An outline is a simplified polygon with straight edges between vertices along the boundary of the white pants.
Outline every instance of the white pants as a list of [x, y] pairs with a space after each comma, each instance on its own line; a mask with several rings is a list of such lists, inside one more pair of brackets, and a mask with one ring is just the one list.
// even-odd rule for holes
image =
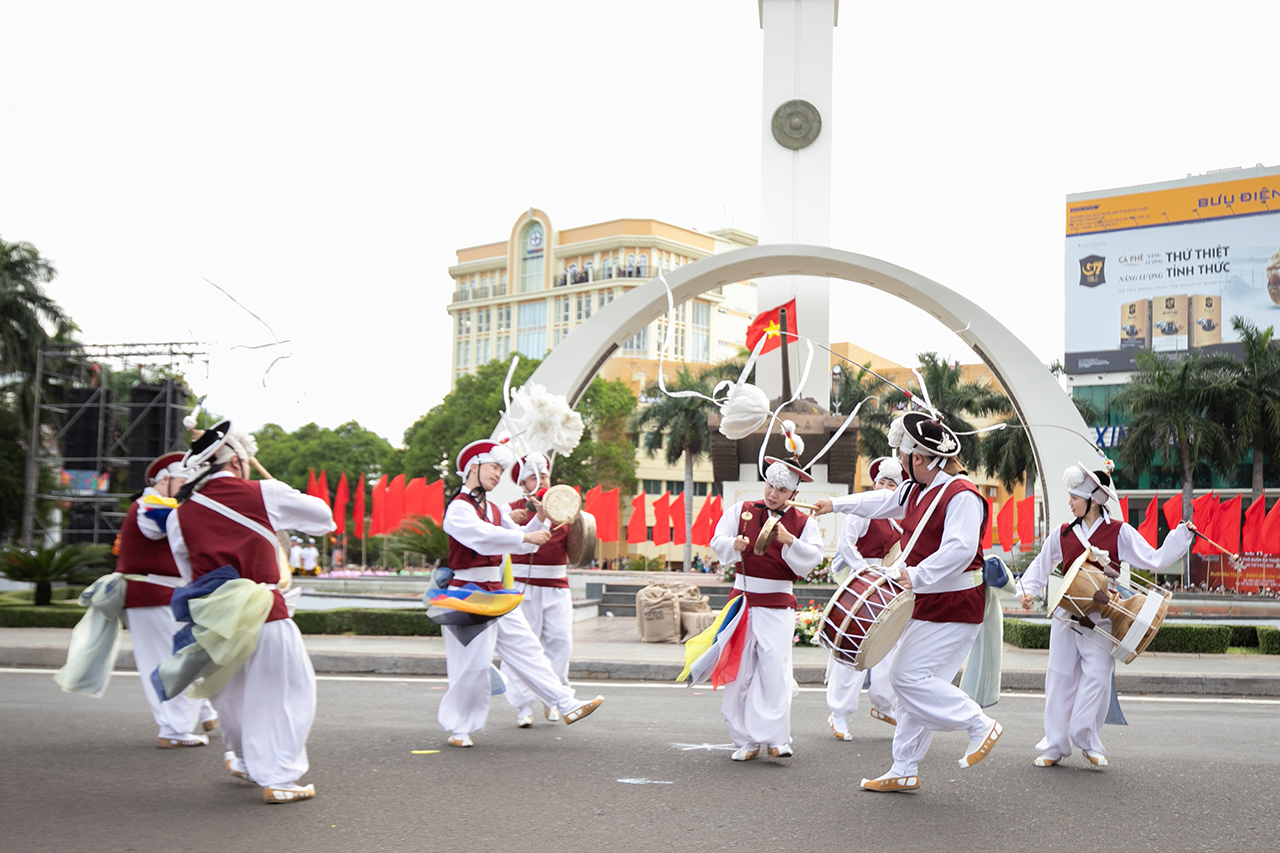
[[193, 700], [182, 694], [164, 702], [156, 693], [151, 681], [151, 675], [161, 662], [173, 654], [173, 636], [180, 629], [168, 605], [130, 608], [123, 611], [130, 635], [136, 669], [141, 677], [143, 691], [159, 729], [158, 738], [175, 738], [199, 732], [201, 722], [218, 717], [208, 700]]
[[848, 716], [858, 710], [861, 690], [868, 674], [871, 680], [866, 689], [873, 709], [894, 717], [896, 698], [888, 678], [895, 651], [891, 650], [887, 656], [869, 670], [860, 672], [847, 665], [837, 662], [833, 662], [827, 685], [826, 696], [829, 709], [838, 717]]
[[[525, 596], [519, 608], [525, 617], [530, 629], [540, 642], [553, 672], [557, 675], [563, 685], [568, 686], [568, 672], [572, 646], [573, 610], [571, 589], [526, 585], [518, 581], [515, 585]], [[519, 677], [504, 659], [501, 669], [508, 679], [505, 697], [520, 717], [531, 713], [535, 694]]]
[[[1114, 659], [1104, 646], [1102, 639], [1086, 636], [1087, 628], [1075, 628], [1056, 619], [1051, 620], [1050, 643], [1045, 684], [1044, 738], [1035, 748], [1051, 758], [1065, 758], [1072, 753], [1072, 745], [1105, 756], [1105, 750], [1100, 740], [1100, 732], [1109, 710]], [[1103, 629], [1110, 630], [1110, 620], [1101, 620]]]
[[449, 686], [439, 706], [438, 722], [446, 732], [464, 734], [483, 731], [488, 713], [491, 693], [489, 671], [495, 652], [502, 658], [503, 665], [529, 688], [533, 694], [548, 707], [555, 707], [563, 713], [571, 711], [580, 705], [571, 689], [561, 682], [521, 610], [517, 609], [494, 620], [468, 646], [460, 642], [448, 627], [443, 630]]
[[984, 735], [988, 719], [981, 708], [952, 682], [968, 654], [981, 626], [977, 624], [931, 622], [912, 619], [897, 645], [889, 680], [898, 699], [897, 720], [892, 749], [894, 761], [892, 771], [896, 775], [913, 775], [927, 751], [935, 731], [967, 730], [971, 737]]
[[723, 687], [722, 717], [735, 746], [754, 744], [776, 746], [790, 743], [790, 715], [793, 682], [792, 659], [793, 640], [795, 633], [795, 609], [751, 607], [747, 611], [746, 636], [737, 677]]
[[298, 782], [309, 768], [306, 743], [316, 712], [316, 678], [299, 630], [291, 619], [265, 622], [259, 635], [256, 649], [242, 668], [212, 700], [220, 715], [223, 743], [243, 760], [253, 781], [264, 787]]

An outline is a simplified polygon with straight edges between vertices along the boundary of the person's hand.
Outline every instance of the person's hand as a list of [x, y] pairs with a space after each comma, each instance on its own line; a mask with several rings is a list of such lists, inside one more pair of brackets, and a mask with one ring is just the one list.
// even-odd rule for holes
[[812, 502], [815, 508], [809, 512], [812, 517], [816, 517], [833, 512], [833, 502], [828, 498], [822, 497]]
[[546, 544], [550, 540], [552, 533], [547, 530], [529, 532], [524, 534], [524, 541], [539, 546]]
[[1033, 599], [1031, 595], [1023, 594], [1018, 597], [1019, 601], [1023, 610], [1030, 610]]
[[740, 535], [733, 540], [733, 547], [735, 551], [744, 552], [750, 547], [750, 542], [745, 535]]
[[776, 524], [776, 540], [784, 546], [789, 545], [796, 541], [796, 537], [781, 524]]
[[517, 509], [511, 511], [510, 516], [511, 520], [518, 525], [523, 525], [528, 522], [530, 515], [529, 509]]
[[547, 518], [544, 507], [541, 501], [533, 498], [528, 499], [534, 504], [536, 511], [536, 517], [540, 522], [545, 523]]

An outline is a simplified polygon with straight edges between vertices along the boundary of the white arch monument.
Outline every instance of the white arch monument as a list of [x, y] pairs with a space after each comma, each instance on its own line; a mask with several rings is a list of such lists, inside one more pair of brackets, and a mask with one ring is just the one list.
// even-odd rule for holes
[[[819, 246], [791, 245], [763, 245], [712, 256], [664, 273], [677, 305], [723, 284], [775, 276], [816, 276], [869, 285], [921, 308], [950, 328], [990, 366], [1028, 430], [1041, 481], [1050, 531], [1067, 511], [1067, 493], [1059, 472], [1086, 457], [1087, 426], [1066, 393], [1026, 345], [980, 306], [938, 283], [909, 270], [872, 257]], [[547, 355], [529, 381], [539, 383], [575, 404], [606, 360], [618, 347], [667, 312], [667, 297], [662, 282], [656, 278], [612, 301], [575, 329], [569, 338]]]

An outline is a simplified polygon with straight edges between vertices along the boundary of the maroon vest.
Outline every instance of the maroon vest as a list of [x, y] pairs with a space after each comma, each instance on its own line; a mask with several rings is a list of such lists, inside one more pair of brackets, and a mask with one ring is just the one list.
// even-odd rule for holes
[[[782, 544], [776, 537], [763, 555], [757, 556], [751, 546], [742, 552], [738, 572], [744, 576], [777, 580], [794, 581], [798, 578], [782, 557]], [[744, 535], [753, 546], [770, 512], [763, 502], [743, 503], [738, 525], [738, 535]], [[748, 606], [778, 609], [795, 608], [797, 604], [794, 595], [790, 593], [746, 593]], [[801, 537], [808, 518], [791, 506], [782, 516], [780, 524], [796, 537]], [[736, 590], [731, 597], [742, 592]]]
[[[180, 573], [166, 539], [155, 541], [148, 538], [141, 532], [137, 519], [141, 498], [130, 505], [120, 529], [117, 540], [118, 553], [116, 571], [123, 574], [149, 574], [178, 577]], [[127, 581], [125, 608], [169, 605], [173, 588], [139, 581]]]
[[[194, 578], [198, 578], [224, 565], [230, 565], [244, 578], [274, 587], [280, 580], [276, 549], [260, 534], [221, 514], [188, 500], [177, 509], [179, 521], [190, 558]], [[270, 529], [274, 529], [268, 516], [259, 483], [230, 477], [211, 479], [201, 490], [201, 494], [228, 507]], [[288, 611], [280, 591], [273, 588], [274, 603], [265, 621], [274, 621], [288, 618]]]
[[[512, 556], [514, 578], [532, 586], [563, 588], [569, 588], [568, 578], [539, 578], [529, 577], [528, 572], [522, 573], [521, 566], [567, 566], [567, 548], [568, 524], [553, 530], [551, 539], [532, 554]], [[527, 506], [524, 499], [510, 503], [511, 509], [523, 509]]]
[[888, 554], [894, 545], [899, 543], [902, 534], [888, 519], [870, 519], [867, 532], [856, 542], [857, 551], [860, 555], [869, 560], [881, 560]]
[[[448, 541], [448, 567], [453, 570], [498, 566], [502, 564], [502, 556], [479, 554], [450, 535]], [[486, 501], [488, 515], [481, 513], [479, 505], [471, 495], [460, 492], [453, 501], [462, 501], [469, 505], [479, 518], [501, 527], [501, 510], [493, 501]], [[503, 588], [501, 582], [482, 582], [475, 585], [490, 591], [495, 591]], [[459, 587], [468, 582], [456, 578], [450, 581], [450, 587]]]
[[[1123, 524], [1117, 521], [1111, 520], [1102, 523], [1088, 538], [1092, 547], [1108, 552], [1112, 560], [1119, 562], [1118, 547], [1118, 537]], [[1064, 571], [1068, 570], [1083, 553], [1084, 547], [1079, 538], [1074, 532], [1068, 532], [1069, 524], [1063, 524], [1059, 532], [1062, 555], [1062, 566]]]
[[[986, 503], [970, 480], [957, 477], [943, 487], [943, 493], [906, 560], [906, 565], [915, 566], [940, 547], [943, 537], [946, 513], [950, 501], [963, 492], [971, 492], [983, 504], [983, 520], [979, 535], [979, 545], [965, 572], [980, 571], [984, 562], [980, 541], [988, 521]], [[981, 585], [964, 590], [935, 593], [916, 593], [913, 618], [921, 621], [942, 622], [982, 623], [986, 592]], [[907, 502], [907, 513], [901, 523], [903, 530], [901, 542], [904, 549], [933, 501], [936, 493], [924, 494], [924, 487], [919, 487], [912, 490]]]

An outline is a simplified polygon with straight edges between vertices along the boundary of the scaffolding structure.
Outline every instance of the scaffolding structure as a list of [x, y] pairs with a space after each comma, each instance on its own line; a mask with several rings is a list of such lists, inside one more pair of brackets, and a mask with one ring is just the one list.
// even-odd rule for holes
[[[27, 455], [22, 522], [23, 547], [69, 536], [80, 541], [112, 543], [125, 514], [128, 491], [120, 491], [131, 467], [148, 464], [154, 456], [130, 455], [131, 439], [157, 407], [164, 407], [162, 453], [186, 448], [186, 434], [178, 417], [176, 425], [169, 415], [175, 411], [190, 412], [180, 374], [200, 361], [208, 365], [208, 354], [198, 342], [47, 345], [39, 349], [35, 374], [33, 415]], [[113, 372], [147, 368], [162, 369], [162, 385], [146, 404], [116, 399], [110, 385]], [[39, 488], [41, 466], [59, 472], [77, 470], [108, 477], [105, 491], [96, 481], [93, 488], [42, 493]], [[64, 455], [62, 450], [72, 429], [97, 421], [90, 454]], [[52, 525], [46, 528], [35, 512], [37, 499], [55, 501], [66, 506], [70, 526]], [[60, 388], [62, 401], [44, 399], [42, 392], [50, 383]]]

